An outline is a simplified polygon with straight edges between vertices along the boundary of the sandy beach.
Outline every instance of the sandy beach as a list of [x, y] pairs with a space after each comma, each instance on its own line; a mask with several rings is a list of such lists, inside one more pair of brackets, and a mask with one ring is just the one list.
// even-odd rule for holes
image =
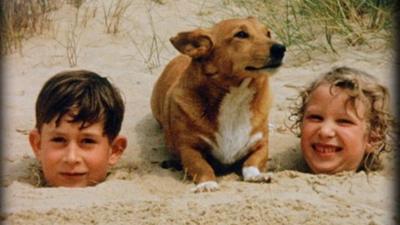
[[[22, 49], [3, 58], [4, 120], [2, 165], [3, 169], [2, 191], [3, 195], [2, 223], [9, 224], [199, 224], [275, 225], [290, 224], [325, 225], [389, 225], [397, 223], [393, 209], [394, 179], [392, 154], [385, 155], [385, 169], [377, 172], [342, 173], [335, 175], [314, 175], [306, 172], [304, 163], [300, 154], [299, 139], [285, 127], [289, 114], [288, 108], [296, 96], [298, 89], [334, 66], [346, 65], [363, 70], [375, 76], [393, 92], [393, 50], [380, 42], [370, 46], [343, 47], [338, 49], [338, 55], [322, 54], [311, 61], [302, 60], [302, 55], [288, 49], [283, 66], [270, 80], [274, 100], [270, 116], [270, 143], [268, 171], [272, 179], [271, 183], [245, 183], [236, 173], [218, 177], [220, 191], [210, 193], [192, 193], [194, 184], [185, 178], [182, 171], [160, 168], [160, 162], [172, 158], [165, 148], [162, 132], [150, 112], [150, 96], [154, 83], [167, 63], [178, 54], [168, 40], [177, 33], [200, 27], [207, 27], [223, 19], [249, 16], [248, 11], [222, 0], [201, 2], [180, 0], [150, 1], [141, 0], [132, 1], [121, 20], [116, 34], [107, 33], [102, 10], [107, 6], [100, 0], [85, 2], [79, 10], [67, 3], [53, 13], [54, 27], [51, 31], [25, 41]], [[105, 76], [121, 90], [126, 104], [126, 111], [121, 133], [128, 137], [128, 147], [119, 163], [112, 169], [106, 181], [93, 187], [81, 188], [51, 188], [38, 185], [37, 164], [28, 142], [28, 134], [35, 124], [34, 109], [36, 98], [42, 86], [47, 79], [61, 70], [88, 69]], [[76, 55], [68, 59], [67, 52], [71, 42]], [[74, 22], [78, 12], [79, 23]], [[71, 68], [71, 62], [77, 64]]]

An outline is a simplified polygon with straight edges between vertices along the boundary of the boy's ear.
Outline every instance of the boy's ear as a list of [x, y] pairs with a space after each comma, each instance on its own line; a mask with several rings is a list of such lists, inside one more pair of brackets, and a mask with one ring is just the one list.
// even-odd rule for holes
[[127, 138], [119, 135], [119, 136], [116, 137], [113, 142], [111, 148], [112, 151], [108, 161], [109, 165], [113, 166], [114, 165], [116, 164], [122, 155], [122, 154], [127, 146]]
[[203, 29], [197, 29], [192, 31], [186, 32], [182, 32], [178, 33], [175, 37], [170, 38], [170, 42], [172, 43], [175, 48], [183, 54], [187, 55], [193, 58], [198, 58], [206, 56], [212, 51], [214, 44], [211, 34], [207, 31]]
[[38, 160], [40, 156], [40, 150], [41, 152], [40, 145], [41, 139], [39, 131], [37, 129], [33, 129], [29, 134], [29, 140], [32, 150], [35, 155], [35, 156]]

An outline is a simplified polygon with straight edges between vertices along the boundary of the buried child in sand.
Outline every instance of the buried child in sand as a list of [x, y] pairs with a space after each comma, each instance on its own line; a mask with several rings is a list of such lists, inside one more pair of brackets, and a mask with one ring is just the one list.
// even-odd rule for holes
[[116, 163], [119, 159], [127, 145], [127, 139], [119, 135], [124, 113], [124, 103], [118, 90], [106, 79], [93, 72], [82, 70], [78, 71], [70, 71], [58, 73], [47, 81], [41, 90], [36, 103], [36, 127], [29, 133], [29, 140], [33, 151], [40, 164], [47, 186], [82, 187], [95, 185], [106, 178], [108, 168]]
[[388, 109], [389, 96], [387, 88], [379, 84], [371, 75], [358, 70], [346, 67], [338, 67], [323, 75], [300, 93], [300, 103], [291, 114], [296, 118], [293, 128], [300, 128], [301, 148], [305, 160], [312, 172], [317, 173], [333, 174], [343, 171], [356, 171], [360, 169], [375, 170], [380, 167], [379, 154], [388, 149], [388, 136], [392, 122], [392, 117]]

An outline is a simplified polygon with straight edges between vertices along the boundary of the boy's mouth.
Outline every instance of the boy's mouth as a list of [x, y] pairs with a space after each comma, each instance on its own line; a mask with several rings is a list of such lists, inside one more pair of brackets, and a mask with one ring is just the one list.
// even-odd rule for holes
[[341, 151], [342, 148], [337, 146], [325, 144], [312, 144], [312, 146], [313, 150], [319, 153], [325, 154], [334, 153], [340, 151]]
[[67, 177], [74, 178], [83, 176], [87, 173], [83, 172], [60, 172], [60, 175]]

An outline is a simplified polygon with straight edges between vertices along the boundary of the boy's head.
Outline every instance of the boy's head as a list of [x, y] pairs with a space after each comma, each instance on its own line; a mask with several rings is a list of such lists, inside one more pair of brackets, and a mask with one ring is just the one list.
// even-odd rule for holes
[[392, 120], [388, 107], [389, 96], [386, 88], [378, 83], [371, 75], [358, 70], [345, 67], [338, 67], [325, 74], [315, 81], [300, 94], [300, 103], [291, 115], [296, 117], [294, 128], [300, 128], [301, 146], [305, 160], [314, 173], [334, 173], [342, 171], [356, 170], [362, 167], [366, 169], [376, 169], [379, 165], [378, 154], [385, 150], [387, 143], [387, 133], [390, 128]]
[[47, 81], [40, 92], [36, 104], [36, 126], [29, 136], [29, 140], [36, 157], [40, 162], [47, 184], [54, 186], [80, 187], [94, 185], [104, 180], [106, 176], [108, 167], [115, 164], [128, 144], [126, 138], [119, 135], [124, 114], [124, 104], [119, 91], [104, 78], [95, 73], [88, 71], [80, 70], [63, 72], [54, 76]]

